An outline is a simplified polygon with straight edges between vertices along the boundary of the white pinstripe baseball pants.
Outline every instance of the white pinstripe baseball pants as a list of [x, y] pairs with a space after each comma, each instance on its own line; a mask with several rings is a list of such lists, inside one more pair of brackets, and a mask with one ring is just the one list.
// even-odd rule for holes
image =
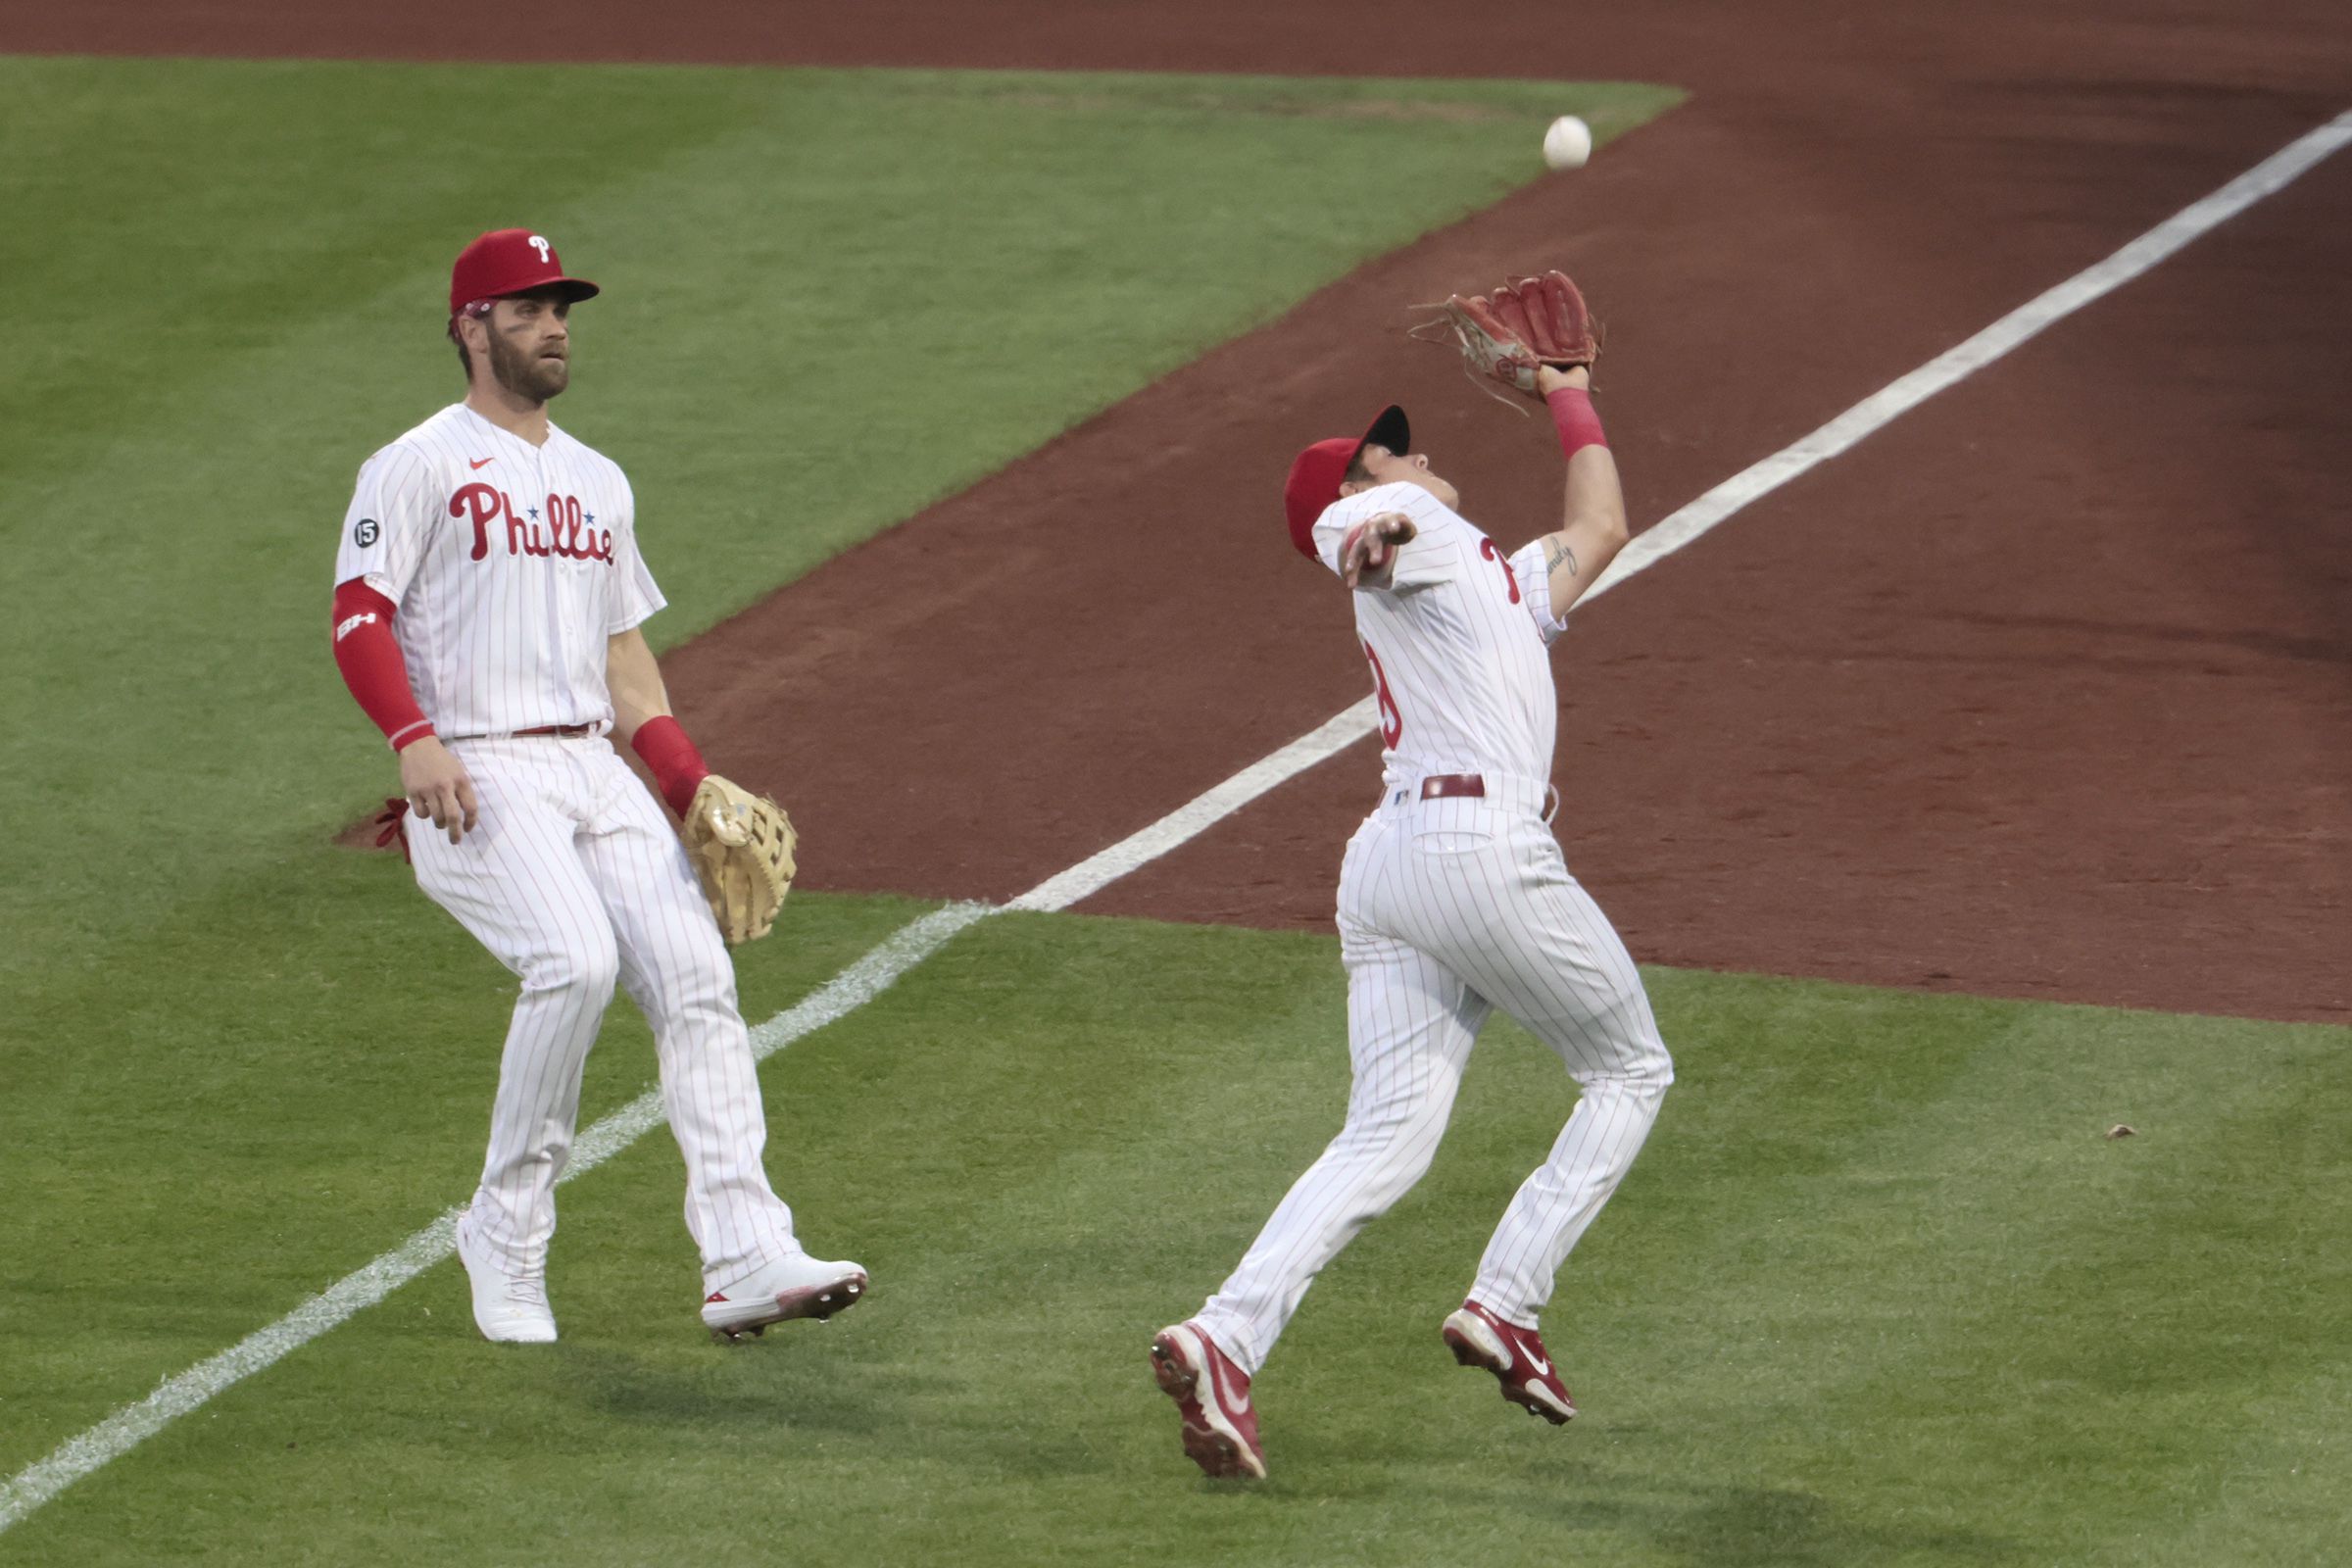
[[1427, 1170], [1442, 1138], [1476, 1034], [1498, 1005], [1560, 1054], [1583, 1094], [1545, 1160], [1517, 1191], [1485, 1251], [1469, 1294], [1504, 1319], [1533, 1329], [1565, 1258], [1614, 1191], [1644, 1141], [1672, 1078], [1672, 1065], [1631, 956], [1597, 906], [1568, 872], [1558, 844], [1540, 814], [1542, 791], [1488, 774], [1490, 797], [1419, 801], [1412, 790], [1395, 790], [1350, 840], [1341, 879], [1338, 915], [1348, 975], [1352, 1088], [1343, 1130], [1283, 1199], [1235, 1271], [1200, 1313], [1200, 1321], [1245, 1371], [1255, 1374], [1315, 1277], [1366, 1223], [1396, 1203]]
[[576, 1124], [583, 1067], [617, 978], [654, 1028], [667, 1116], [687, 1168], [686, 1224], [701, 1252], [707, 1289], [721, 1289], [760, 1262], [795, 1250], [791, 1211], [770, 1188], [761, 1161], [767, 1130], [748, 1032], [737, 1008], [733, 966], [680, 842], [657, 802], [604, 738], [516, 737], [453, 743], [472, 779], [479, 803], [478, 825], [454, 847], [428, 823], [411, 822], [410, 847], [418, 884], [522, 981], [504, 1050], [483, 1172], [470, 1211], [478, 1234], [517, 1272], [541, 1272], [555, 1225], [554, 1186], [567, 1159]]

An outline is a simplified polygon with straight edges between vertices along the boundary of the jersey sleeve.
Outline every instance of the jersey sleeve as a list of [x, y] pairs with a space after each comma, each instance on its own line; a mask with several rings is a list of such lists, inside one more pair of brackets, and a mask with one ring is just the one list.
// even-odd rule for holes
[[362, 466], [344, 522], [336, 565], [336, 585], [360, 578], [398, 608], [421, 564], [443, 520], [427, 462], [416, 452], [397, 443], [379, 450]]
[[1521, 589], [1522, 604], [1534, 621], [1539, 634], [1547, 646], [1566, 630], [1566, 618], [1553, 616], [1548, 581], [1549, 570], [1540, 539], [1529, 544], [1509, 558], [1508, 564]]
[[617, 635], [639, 625], [665, 607], [666, 602], [645, 561], [637, 541], [633, 493], [623, 475], [619, 481], [625, 505], [615, 532], [613, 566], [616, 574], [607, 631], [608, 636]]
[[1318, 560], [1336, 575], [1341, 573], [1341, 558], [1348, 535], [1359, 524], [1379, 511], [1388, 509], [1368, 507], [1365, 500], [1371, 491], [1338, 500], [1326, 508], [1310, 533]]
[[1348, 530], [1354, 525], [1352, 520], [1342, 519], [1340, 507], [1327, 508], [1312, 529], [1312, 538], [1318, 560], [1337, 576], [1341, 571], [1340, 558]]

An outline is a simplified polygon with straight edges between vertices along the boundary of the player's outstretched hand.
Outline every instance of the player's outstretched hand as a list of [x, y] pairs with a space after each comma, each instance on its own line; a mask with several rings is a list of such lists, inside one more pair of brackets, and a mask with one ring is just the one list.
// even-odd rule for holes
[[400, 754], [401, 783], [414, 814], [430, 819], [436, 828], [446, 831], [452, 844], [460, 843], [464, 832], [475, 828], [478, 812], [476, 794], [464, 764], [435, 737], [428, 736], [408, 746]]
[[1417, 528], [1404, 513], [1386, 513], [1377, 514], [1348, 533], [1343, 544], [1341, 564], [1343, 580], [1348, 588], [1380, 585], [1393, 566], [1395, 549], [1416, 537]]

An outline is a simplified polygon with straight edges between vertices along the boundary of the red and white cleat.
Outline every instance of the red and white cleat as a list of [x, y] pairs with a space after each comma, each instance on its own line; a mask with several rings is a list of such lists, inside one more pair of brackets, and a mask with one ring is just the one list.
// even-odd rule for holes
[[771, 1324], [799, 1318], [824, 1319], [861, 1300], [869, 1283], [865, 1271], [855, 1262], [819, 1260], [800, 1251], [766, 1262], [723, 1290], [710, 1294], [700, 1311], [714, 1339], [723, 1343], [760, 1335]]
[[1459, 1364], [1487, 1369], [1499, 1379], [1502, 1397], [1554, 1424], [1564, 1424], [1578, 1414], [1569, 1391], [1557, 1376], [1538, 1332], [1506, 1322], [1472, 1298], [1446, 1319], [1441, 1334]]
[[1153, 1374], [1161, 1391], [1178, 1403], [1183, 1426], [1183, 1448], [1206, 1475], [1215, 1478], [1265, 1478], [1267, 1471], [1250, 1393], [1250, 1380], [1196, 1322], [1188, 1321], [1160, 1331], [1151, 1349]]

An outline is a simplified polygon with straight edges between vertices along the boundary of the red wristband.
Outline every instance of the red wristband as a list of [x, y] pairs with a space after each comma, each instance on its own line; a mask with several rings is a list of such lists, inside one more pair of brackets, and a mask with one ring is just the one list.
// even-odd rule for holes
[[684, 818], [699, 785], [711, 771], [673, 715], [660, 715], [641, 724], [631, 739], [632, 748], [653, 773], [662, 795], [678, 816]]
[[1548, 393], [1545, 400], [1554, 419], [1564, 459], [1572, 459], [1577, 452], [1588, 446], [1607, 447], [1605, 435], [1587, 388], [1562, 387]]

